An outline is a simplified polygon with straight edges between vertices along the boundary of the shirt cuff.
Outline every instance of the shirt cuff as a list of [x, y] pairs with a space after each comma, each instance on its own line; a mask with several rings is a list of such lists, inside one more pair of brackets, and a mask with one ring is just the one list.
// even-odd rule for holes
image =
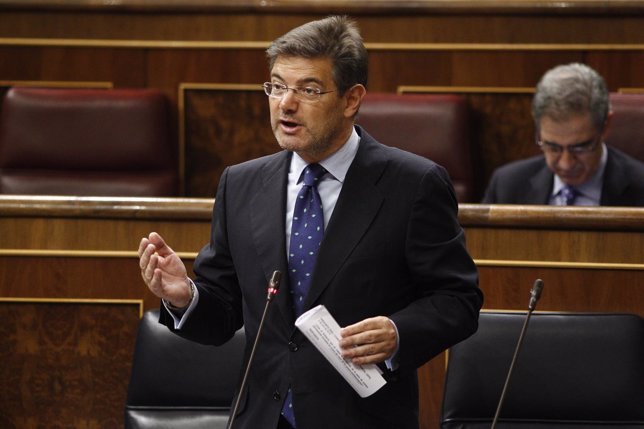
[[390, 358], [384, 361], [386, 366], [390, 371], [394, 371], [398, 369], [399, 365], [398, 355], [399, 347], [399, 335], [397, 327], [393, 320], [389, 319], [389, 320], [393, 326], [396, 332], [396, 339], [397, 343], [396, 348], [391, 358]]
[[166, 300], [162, 300], [162, 303], [168, 311], [174, 322], [174, 329], [179, 331], [188, 319], [199, 299], [199, 291], [198, 289], [192, 280], [188, 278], [188, 280], [194, 292], [194, 295], [188, 307], [184, 310], [178, 311], [175, 309], [170, 308]]

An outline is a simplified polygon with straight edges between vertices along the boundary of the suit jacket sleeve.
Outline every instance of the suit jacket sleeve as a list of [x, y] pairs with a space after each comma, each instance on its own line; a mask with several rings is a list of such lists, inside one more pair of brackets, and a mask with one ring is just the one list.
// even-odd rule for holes
[[406, 251], [406, 258], [411, 274], [410, 280], [414, 285], [418, 295], [408, 306], [390, 316], [398, 328], [400, 348], [398, 357], [401, 367], [409, 366], [418, 367], [447, 348], [472, 334], [477, 328], [478, 312], [482, 304], [482, 294], [478, 286], [478, 275], [477, 270], [465, 247], [464, 233], [457, 220], [457, 202], [446, 172], [441, 167], [435, 166], [424, 175], [413, 204], [409, 221]]

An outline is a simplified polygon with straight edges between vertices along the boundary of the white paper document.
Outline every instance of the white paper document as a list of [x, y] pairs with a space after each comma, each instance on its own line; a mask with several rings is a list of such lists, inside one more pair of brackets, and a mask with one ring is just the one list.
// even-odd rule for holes
[[328, 311], [322, 304], [304, 313], [296, 320], [295, 325], [312, 343], [355, 390], [363, 398], [369, 396], [386, 384], [386, 380], [382, 377], [380, 369], [375, 364], [361, 365], [355, 365], [349, 360], [342, 357], [339, 343], [341, 338], [340, 333], [341, 328]]

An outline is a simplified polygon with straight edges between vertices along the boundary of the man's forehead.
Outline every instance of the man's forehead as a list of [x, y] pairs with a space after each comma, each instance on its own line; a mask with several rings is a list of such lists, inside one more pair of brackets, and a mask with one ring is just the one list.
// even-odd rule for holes
[[572, 115], [562, 118], [547, 116], [543, 116], [540, 121], [539, 132], [543, 136], [544, 134], [563, 137], [579, 135], [584, 136], [593, 134], [597, 132], [596, 128], [592, 120], [590, 113], [586, 114]]
[[332, 70], [331, 60], [327, 58], [282, 57], [279, 57], [275, 62], [271, 71], [271, 75], [283, 75], [288, 74], [296, 77], [300, 79], [319, 79], [328, 76]]

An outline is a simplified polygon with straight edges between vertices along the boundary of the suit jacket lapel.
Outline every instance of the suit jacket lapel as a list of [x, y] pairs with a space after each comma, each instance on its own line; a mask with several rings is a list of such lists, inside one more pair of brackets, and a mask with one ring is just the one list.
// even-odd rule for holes
[[601, 194], [600, 199], [600, 205], [628, 205], [628, 202], [624, 200], [623, 196], [628, 186], [628, 180], [622, 168], [621, 169], [618, 161], [617, 161], [613, 151], [609, 147], [606, 166], [605, 168]]
[[[267, 283], [275, 270], [280, 270], [282, 274], [280, 293], [276, 295], [274, 304], [278, 306], [286, 322], [291, 326], [294, 318], [288, 291], [289, 287], [288, 280], [285, 239], [285, 215], [286, 187], [290, 157], [290, 152], [283, 151], [271, 159], [262, 169], [262, 184], [255, 195], [250, 199], [251, 225], [252, 233], [260, 263], [265, 274]], [[267, 212], [267, 208], [274, 208], [279, 206], [279, 211], [273, 213]]]
[[531, 189], [529, 191], [525, 196], [525, 204], [537, 204], [541, 205], [549, 203], [550, 195], [552, 191], [553, 181], [553, 174], [546, 165], [544, 160], [544, 167], [536, 173], [530, 180]]
[[328, 287], [337, 272], [366, 231], [382, 205], [384, 198], [375, 185], [386, 165], [386, 159], [370, 136], [363, 132], [358, 152], [348, 172], [336, 205], [326, 231], [324, 240], [320, 248], [314, 276], [304, 307], [305, 311], [312, 307], [326, 287]]

